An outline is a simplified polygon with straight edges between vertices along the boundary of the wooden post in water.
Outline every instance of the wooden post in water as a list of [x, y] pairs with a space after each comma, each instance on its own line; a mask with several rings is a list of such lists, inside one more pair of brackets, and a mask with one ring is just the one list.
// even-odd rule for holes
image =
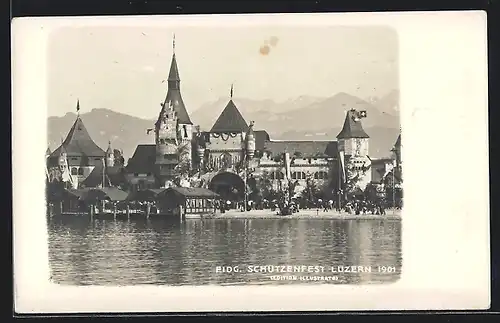
[[127, 212], [127, 218], [130, 219], [130, 205], [131, 204], [127, 203], [126, 214]]
[[116, 220], [117, 212], [117, 207], [115, 203], [113, 205], [113, 215], [115, 220]]
[[149, 218], [151, 206], [148, 201], [146, 209], [146, 218]]

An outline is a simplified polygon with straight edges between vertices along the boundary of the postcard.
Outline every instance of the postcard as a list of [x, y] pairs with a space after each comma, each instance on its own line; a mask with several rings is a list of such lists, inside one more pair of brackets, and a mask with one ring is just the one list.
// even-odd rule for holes
[[317, 14], [16, 18], [12, 24], [14, 244], [15, 304], [17, 313], [290, 311], [487, 309], [490, 302], [486, 13], [478, 11]]

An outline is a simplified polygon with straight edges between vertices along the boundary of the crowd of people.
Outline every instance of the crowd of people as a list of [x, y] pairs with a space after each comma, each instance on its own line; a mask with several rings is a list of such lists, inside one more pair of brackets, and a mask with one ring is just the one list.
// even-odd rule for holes
[[333, 211], [344, 212], [348, 214], [365, 215], [385, 215], [388, 208], [393, 208], [400, 209], [402, 205], [392, 205], [392, 203], [383, 200], [375, 201], [371, 201], [364, 199], [353, 199], [340, 204], [332, 199], [327, 200], [319, 199], [313, 202], [309, 201], [304, 202], [296, 199], [284, 200], [286, 199], [279, 199], [268, 200], [264, 199], [258, 202], [251, 200], [243, 201], [221, 200], [217, 202], [216, 208], [222, 213], [231, 210], [239, 210], [242, 212], [256, 210], [270, 210], [282, 215], [287, 215], [299, 212], [302, 209], [315, 209], [319, 212], [329, 212]]

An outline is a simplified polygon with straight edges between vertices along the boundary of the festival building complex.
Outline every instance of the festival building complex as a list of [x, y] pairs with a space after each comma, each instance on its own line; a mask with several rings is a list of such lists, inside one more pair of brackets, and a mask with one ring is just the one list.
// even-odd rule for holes
[[[327, 141], [273, 141], [267, 132], [258, 128], [258, 124], [245, 120], [232, 99], [233, 89], [231, 85], [231, 98], [209, 131], [201, 131], [191, 120], [181, 94], [181, 80], [174, 50], [167, 82], [168, 90], [154, 128], [147, 130], [155, 133], [154, 143], [138, 145], [133, 155], [127, 162], [116, 165], [114, 153], [110, 143], [105, 151], [93, 141], [79, 115], [60, 146], [52, 152], [47, 151], [47, 179], [49, 183], [63, 183], [68, 189], [77, 190], [100, 187], [115, 187], [128, 192], [150, 189], [157, 190], [173, 187], [195, 187], [208, 189], [228, 200], [238, 201], [246, 198], [255, 200], [269, 198], [264, 196], [285, 190], [296, 196], [316, 194], [320, 198], [339, 200], [349, 198], [347, 194], [363, 194], [369, 185], [377, 189], [390, 184], [401, 183], [401, 134], [396, 140], [391, 158], [373, 159], [369, 156], [370, 135], [363, 129], [362, 119], [366, 117], [366, 111], [348, 110], [343, 121], [343, 127], [335, 140]], [[291, 191], [284, 189], [293, 184]]]

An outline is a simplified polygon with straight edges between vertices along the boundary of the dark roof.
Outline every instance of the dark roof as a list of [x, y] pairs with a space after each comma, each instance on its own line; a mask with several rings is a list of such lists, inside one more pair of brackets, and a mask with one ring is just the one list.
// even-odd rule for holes
[[274, 156], [287, 152], [292, 156], [297, 152], [301, 153], [302, 157], [336, 157], [338, 153], [337, 150], [337, 141], [266, 141], [264, 151], [269, 152]]
[[93, 200], [97, 199], [101, 200], [104, 199], [114, 201], [122, 201], [126, 199], [128, 195], [128, 193], [117, 188], [112, 187], [108, 187], [106, 188], [98, 188], [90, 189], [87, 193], [85, 197], [86, 200]]
[[258, 131], [254, 131], [255, 139], [255, 149], [260, 151], [264, 149], [266, 141], [270, 141], [270, 137], [268, 133], [264, 130], [256, 130]]
[[232, 100], [230, 100], [212, 127], [211, 132], [247, 132], [249, 127], [238, 109]]
[[[79, 115], [78, 116], [62, 145], [66, 151], [68, 157], [104, 157], [105, 153], [91, 138]], [[60, 145], [56, 150], [52, 152], [50, 156], [53, 157], [59, 156], [62, 149]]]
[[131, 192], [127, 198], [127, 200], [136, 201], [148, 201], [155, 200], [159, 193], [163, 192], [166, 189], [144, 189], [146, 190], [142, 190]]
[[349, 110], [346, 115], [345, 121], [343, 127], [341, 131], [337, 136], [338, 139], [355, 138], [369, 138], [368, 134], [364, 130], [360, 119], [356, 119], [354, 115], [355, 111]]
[[156, 156], [156, 145], [152, 144], [145, 144], [141, 145], [138, 145], [132, 157], [130, 158], [126, 167], [126, 171], [129, 173], [142, 173], [144, 174], [153, 172], [155, 168]]
[[[106, 181], [105, 186], [109, 185], [113, 186], [117, 186], [125, 182], [124, 172], [123, 167], [119, 166], [115, 166], [111, 167], [106, 167], [105, 178]], [[103, 167], [102, 163], [100, 164], [96, 164], [93, 170], [81, 184], [87, 187], [96, 187], [102, 185], [103, 177]]]
[[176, 187], [172, 187], [165, 190], [160, 194], [165, 194], [174, 193], [179, 196], [193, 198], [216, 198], [220, 195], [208, 189], [204, 188], [196, 188]]
[[168, 89], [167, 93], [162, 110], [170, 105], [173, 106], [174, 110], [176, 111], [179, 123], [184, 124], [192, 124], [192, 122], [187, 111], [180, 92], [180, 79], [176, 60], [175, 53], [172, 57], [171, 65], [168, 80]]
[[176, 57], [175, 52], [172, 56], [172, 57], [169, 74], [168, 79], [168, 81], [180, 81], [180, 80], [177, 63], [176, 61]]
[[65, 193], [74, 197], [79, 198], [84, 198], [89, 190], [90, 189], [83, 188], [85, 189], [65, 189]]

